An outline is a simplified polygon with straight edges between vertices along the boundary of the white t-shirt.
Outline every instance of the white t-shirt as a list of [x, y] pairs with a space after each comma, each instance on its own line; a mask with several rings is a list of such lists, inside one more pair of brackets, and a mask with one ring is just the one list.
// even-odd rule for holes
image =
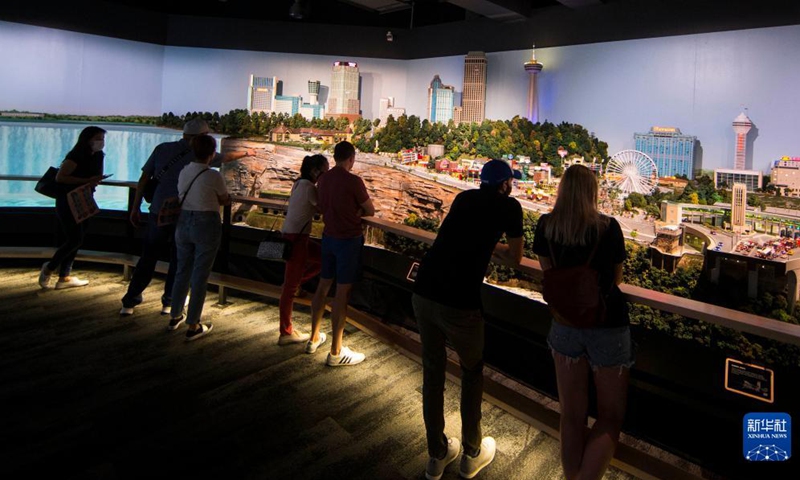
[[317, 189], [314, 183], [306, 179], [300, 179], [294, 183], [290, 197], [286, 216], [282, 228], [282, 232], [287, 234], [310, 233], [311, 229], [311, 220], [314, 214], [317, 213]]
[[[227, 189], [223, 178], [220, 172], [210, 168], [205, 164], [193, 162], [183, 168], [180, 173], [178, 181], [178, 188], [179, 198], [183, 198], [182, 210], [193, 211], [211, 211], [218, 212], [220, 208], [218, 196], [223, 196], [227, 194]], [[201, 174], [205, 169], [210, 171]], [[190, 186], [195, 177], [197, 177], [193, 184]]]

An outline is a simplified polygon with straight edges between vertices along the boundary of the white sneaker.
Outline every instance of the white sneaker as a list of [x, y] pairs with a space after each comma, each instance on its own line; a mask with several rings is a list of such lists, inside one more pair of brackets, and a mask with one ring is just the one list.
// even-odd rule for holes
[[355, 352], [346, 347], [342, 347], [339, 355], [333, 356], [329, 352], [326, 363], [329, 366], [347, 366], [359, 364], [365, 360], [365, 356], [363, 353]]
[[446, 467], [456, 459], [461, 452], [461, 446], [460, 441], [456, 438], [448, 438], [447, 452], [445, 456], [442, 460], [430, 456], [426, 469], [425, 476], [428, 480], [438, 480], [441, 478]]
[[475, 457], [470, 456], [465, 453], [462, 456], [460, 467], [460, 476], [467, 479], [475, 477], [482, 469], [490, 464], [494, 458], [496, 451], [496, 441], [491, 437], [483, 437], [480, 450]]
[[319, 333], [319, 338], [317, 342], [313, 342], [309, 339], [306, 345], [305, 349], [305, 353], [310, 354], [315, 353], [318, 347], [326, 341], [326, 335], [323, 331]]
[[302, 333], [295, 329], [293, 329], [292, 333], [288, 335], [280, 335], [278, 341], [278, 345], [282, 346], [287, 345], [305, 342], [310, 339], [310, 334], [306, 333]]
[[129, 308], [125, 307], [122, 307], [119, 313], [120, 316], [129, 316], [133, 315], [134, 311], [134, 307]]
[[49, 284], [51, 280], [53, 272], [47, 268], [49, 262], [45, 262], [40, 271], [38, 282], [40, 287], [44, 289], [49, 288]]
[[[171, 315], [171, 304], [169, 305], [163, 305], [162, 303], [162, 308], [160, 312], [160, 315], [164, 316], [169, 315]], [[184, 303], [184, 307], [183, 311], [185, 316], [186, 308], [187, 308], [189, 303], [190, 297], [191, 296], [187, 295]]]
[[200, 328], [196, 330], [188, 330], [186, 334], [186, 341], [192, 341], [205, 335], [206, 335], [212, 331], [213, 326], [210, 322], [205, 324], [200, 324]]
[[56, 282], [55, 289], [64, 289], [69, 288], [80, 287], [88, 285], [90, 281], [86, 280], [79, 279], [76, 277], [70, 277], [70, 280], [66, 281], [60, 281]]

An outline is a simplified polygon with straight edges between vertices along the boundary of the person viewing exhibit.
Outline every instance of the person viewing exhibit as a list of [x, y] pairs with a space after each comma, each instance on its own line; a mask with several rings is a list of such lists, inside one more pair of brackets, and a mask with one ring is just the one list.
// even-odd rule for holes
[[[540, 217], [534, 238], [533, 252], [538, 255], [544, 274], [544, 296], [553, 314], [548, 341], [555, 363], [559, 403], [561, 407], [560, 427], [561, 459], [567, 480], [600, 478], [607, 469], [616, 448], [626, 409], [629, 370], [634, 362], [627, 307], [618, 285], [622, 282], [623, 263], [626, 257], [623, 234], [617, 220], [598, 212], [598, 182], [593, 172], [582, 165], [573, 165], [566, 170], [559, 186], [557, 199], [552, 213]], [[596, 387], [597, 418], [588, 436], [585, 435], [590, 371]], [[595, 284], [586, 286], [580, 284], [590, 279]]]
[[56, 211], [60, 226], [66, 237], [65, 241], [48, 261], [41, 268], [38, 283], [43, 288], [48, 288], [53, 274], [58, 270], [58, 278], [54, 289], [60, 289], [87, 286], [89, 281], [71, 276], [72, 266], [78, 251], [82, 244], [88, 227], [88, 219], [78, 219], [67, 198], [68, 194], [82, 187], [86, 187], [89, 195], [93, 197], [95, 187], [103, 180], [105, 134], [107, 130], [94, 126], [89, 126], [82, 130], [74, 147], [68, 152], [59, 169], [55, 179], [57, 184]]
[[280, 317], [279, 346], [305, 342], [310, 338], [310, 334], [300, 332], [292, 326], [292, 318], [293, 300], [302, 284], [319, 274], [321, 267], [321, 252], [319, 244], [309, 241], [314, 215], [319, 212], [316, 182], [329, 168], [329, 161], [324, 155], [318, 154], [304, 157], [301, 165], [299, 178], [293, 183], [288, 204], [286, 216], [282, 228], [283, 237], [292, 242], [291, 257], [286, 261], [284, 277], [279, 304]]
[[[179, 141], [160, 143], [154, 150], [142, 168], [142, 172], [136, 187], [135, 195], [130, 214], [130, 221], [135, 228], [141, 226], [141, 216], [140, 212], [142, 201], [148, 195], [149, 211], [146, 233], [142, 243], [142, 253], [137, 263], [126, 293], [122, 299], [121, 317], [134, 314], [134, 308], [143, 301], [142, 293], [151, 282], [157, 262], [165, 249], [169, 251], [169, 264], [161, 300], [162, 306], [161, 315], [169, 314], [177, 264], [177, 252], [174, 240], [178, 209], [177, 188], [179, 175], [183, 168], [195, 160], [191, 145], [192, 140], [199, 135], [209, 134], [210, 130], [208, 125], [203, 119], [193, 119], [184, 123], [183, 136]], [[211, 166], [216, 167], [224, 163], [255, 155], [254, 150], [246, 150], [214, 155]]]
[[361, 218], [374, 215], [375, 209], [362, 179], [351, 172], [355, 162], [355, 148], [350, 142], [342, 141], [334, 146], [335, 166], [318, 180], [319, 203], [325, 223], [322, 244], [322, 263], [319, 284], [312, 301], [312, 332], [306, 346], [306, 353], [314, 353], [320, 344], [325, 342], [326, 336], [320, 329], [327, 295], [335, 279], [336, 291], [331, 312], [332, 334], [331, 348], [326, 360], [327, 366], [347, 366], [359, 364], [364, 361], [366, 355], [341, 345], [346, 320], [347, 306], [352, 288], [359, 275], [362, 248], [364, 241]]
[[[175, 238], [178, 263], [172, 295], [171, 318], [167, 328], [171, 331], [176, 330], [185, 320], [189, 328], [186, 334], [186, 341], [194, 340], [210, 332], [214, 326], [210, 323], [200, 323], [206, 295], [207, 282], [219, 247], [222, 230], [219, 208], [230, 203], [230, 197], [222, 175], [208, 166], [216, 154], [216, 142], [213, 137], [205, 134], [195, 137], [192, 141], [194, 160], [181, 171], [178, 181], [178, 193], [181, 205], [181, 211], [176, 228]], [[192, 292], [185, 315], [184, 305], [190, 286]]]
[[[483, 379], [484, 320], [481, 311], [481, 288], [486, 270], [493, 253], [514, 264], [521, 263], [523, 251], [522, 208], [518, 201], [509, 196], [518, 174], [503, 160], [491, 160], [484, 165], [480, 175], [480, 188], [462, 192], [456, 196], [432, 246], [421, 262], [417, 275], [412, 301], [422, 345], [423, 381], [423, 410], [429, 457], [425, 475], [430, 480], [439, 480], [446, 467], [458, 457], [463, 442], [463, 453], [459, 472], [462, 477], [472, 478], [494, 459], [496, 445], [493, 437], [482, 437], [480, 421]], [[447, 438], [444, 433], [444, 395], [446, 358], [445, 344], [448, 340], [458, 355], [462, 371], [461, 404], [462, 438]], [[497, 244], [504, 234], [508, 244]]]
[[[12, 414], [3, 427], [8, 439], [4, 477], [153, 476], [319, 479], [462, 478], [530, 480], [745, 478], [796, 478], [790, 417], [797, 419], [800, 392], [800, 151], [793, 112], [798, 110], [800, 11], [793, 2], [726, 0], [664, 2], [545, 0], [521, 2], [295, 0], [264, 8], [232, 0], [206, 3], [84, 0], [72, 2], [5, 2], [0, 8], [0, 56], [8, 73], [0, 78], [0, 243], [4, 329], [3, 403]], [[220, 153], [209, 164], [223, 176], [232, 203], [220, 207], [221, 234], [194, 340], [185, 342], [191, 286], [170, 333], [177, 261], [178, 179], [192, 163], [191, 142], [178, 142], [208, 130]], [[323, 211], [314, 214], [310, 227], [283, 223], [309, 181], [296, 186], [305, 156], [332, 156], [343, 140], [356, 149], [352, 173], [361, 178], [376, 215], [360, 218], [360, 232], [327, 237], [335, 263], [327, 294], [313, 302], [322, 271]], [[483, 256], [466, 251], [487, 224], [501, 223], [503, 214], [471, 212], [460, 235], [452, 235], [459, 193], [481, 189], [481, 171], [498, 158], [522, 174], [508, 196], [522, 206], [523, 258], [519, 264], [501, 253], [512, 231], [501, 233], [488, 266], [467, 289], [465, 270]], [[113, 178], [65, 195], [76, 224], [86, 228], [70, 274], [88, 285], [55, 290], [60, 268], [41, 270], [67, 239], [52, 196], [43, 189], [88, 126], [105, 129], [102, 170]], [[582, 166], [597, 178], [600, 226], [579, 245], [548, 237], [560, 183]], [[362, 234], [354, 280], [338, 270], [349, 251], [335, 248]], [[198, 462], [173, 452], [178, 445], [212, 445], [213, 462]], [[293, 262], [289, 247], [309, 230], [305, 262]], [[443, 363], [442, 430], [437, 427], [435, 391]], [[250, 149], [258, 154], [216, 168], [226, 153]], [[561, 199], [559, 209], [581, 225], [592, 222]], [[190, 198], [212, 172], [206, 171], [187, 189]], [[317, 203], [320, 208], [328, 171], [318, 178]], [[343, 325], [338, 357], [331, 354], [335, 332]], [[458, 337], [461, 316], [469, 323], [467, 342]], [[209, 130], [188, 128], [194, 118], [206, 121]], [[474, 391], [483, 364], [479, 411]], [[443, 240], [428, 257], [444, 222]], [[622, 257], [622, 283], [613, 277]]]

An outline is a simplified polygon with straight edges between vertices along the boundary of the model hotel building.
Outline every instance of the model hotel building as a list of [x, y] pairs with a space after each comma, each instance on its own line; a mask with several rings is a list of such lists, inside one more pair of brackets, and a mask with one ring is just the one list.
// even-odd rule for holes
[[773, 162], [770, 178], [770, 182], [784, 194], [795, 197], [800, 196], [800, 157], [783, 157]]
[[678, 128], [653, 126], [648, 133], [634, 133], [635, 149], [648, 155], [655, 163], [660, 177], [673, 177], [677, 175], [682, 175], [688, 178], [692, 178], [694, 170], [694, 158], [696, 137], [682, 134]]

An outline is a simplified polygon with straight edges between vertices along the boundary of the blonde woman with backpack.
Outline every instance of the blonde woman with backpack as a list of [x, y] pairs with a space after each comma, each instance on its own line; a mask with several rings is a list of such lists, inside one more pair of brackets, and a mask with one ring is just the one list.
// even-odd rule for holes
[[[533, 251], [538, 255], [544, 274], [543, 293], [554, 318], [547, 340], [554, 358], [561, 413], [560, 428], [561, 458], [565, 476], [568, 480], [600, 479], [608, 467], [618, 442], [626, 408], [629, 373], [633, 360], [627, 305], [618, 285], [622, 282], [622, 269], [626, 254], [622, 231], [617, 221], [598, 212], [598, 184], [594, 172], [577, 164], [567, 169], [559, 186], [557, 200], [552, 212], [541, 217], [535, 233]], [[588, 435], [585, 434], [590, 372], [596, 387], [597, 418]]]

